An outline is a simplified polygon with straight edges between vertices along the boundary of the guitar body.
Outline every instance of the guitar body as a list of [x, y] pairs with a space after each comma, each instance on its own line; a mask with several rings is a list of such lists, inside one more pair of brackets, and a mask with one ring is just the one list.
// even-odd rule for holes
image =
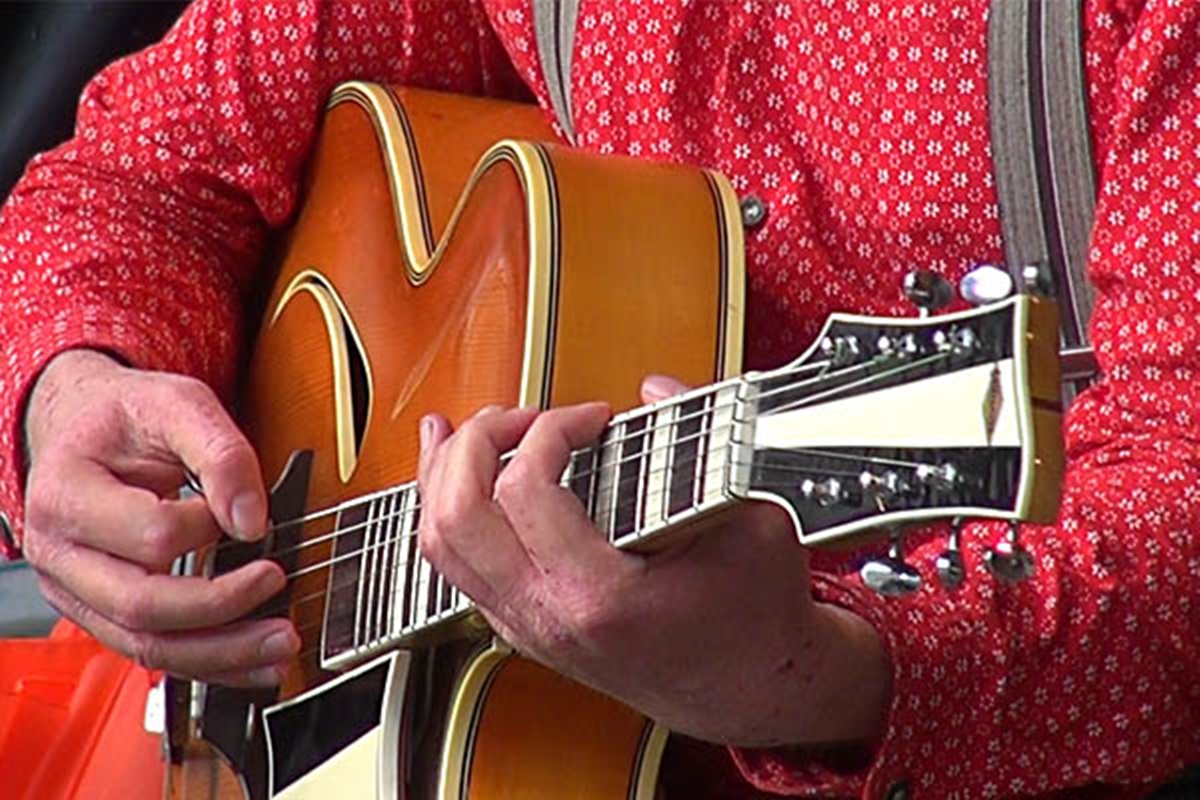
[[[649, 549], [692, 534], [744, 499], [774, 502], [788, 511], [802, 545], [828, 546], [889, 530], [889, 555], [862, 565], [863, 584], [888, 597], [918, 591], [923, 576], [901, 557], [901, 527], [939, 518], [997, 518], [1014, 523], [983, 561], [996, 580], [1013, 583], [1032, 575], [1036, 561], [1019, 543], [1017, 521], [1049, 522], [1056, 512], [1063, 465], [1055, 303], [1023, 294], [977, 309], [919, 318], [831, 317], [811, 349], [783, 368], [726, 380], [740, 371], [743, 289], [741, 222], [736, 198], [723, 178], [707, 171], [589, 154], [542, 142], [551, 136], [537, 108], [351, 83], [334, 92], [313, 157], [304, 207], [275, 260], [239, 412], [272, 486], [270, 536], [253, 545], [227, 541], [188, 556], [186, 571], [217, 576], [256, 558], [272, 558], [289, 574], [288, 588], [251, 616], [289, 615], [303, 645], [278, 690], [242, 690], [171, 679], [164, 685], [160, 712], [168, 757], [166, 795], [172, 798], [414, 800], [653, 800], [666, 731], [630, 709], [509, 652], [416, 548], [418, 420], [436, 410], [457, 423], [487, 404], [554, 406], [602, 398], [620, 411], [596, 442], [573, 452], [563, 480], [606, 540], [618, 548]], [[639, 382], [646, 373], [670, 373], [702, 388], [637, 409]], [[965, 578], [960, 551], [951, 544], [937, 575], [946, 587]], [[129, 739], [144, 744], [120, 692]]]
[[[281, 249], [275, 281], [265, 304], [244, 394], [243, 419], [268, 479], [280, 478], [272, 498], [273, 520], [292, 520], [416, 477], [419, 417], [437, 410], [456, 423], [488, 404], [553, 406], [604, 398], [617, 409], [636, 406], [641, 376], [654, 371], [704, 385], [740, 372], [742, 245], [737, 200], [723, 179], [706, 171], [596, 156], [536, 141], [553, 137], [537, 108], [352, 83], [335, 92], [312, 160], [305, 206]], [[200, 555], [196, 568], [217, 573], [269, 551], [296, 577], [287, 590], [288, 611], [304, 642], [279, 692], [248, 692], [171, 681], [167, 711], [173, 746], [168, 795], [179, 798], [352, 797], [473, 798], [651, 798], [665, 732], [628, 708], [502, 650], [475, 617], [413, 652], [328, 658], [327, 621], [341, 612], [335, 602], [344, 564], [368, 565], [367, 556], [349, 558], [327, 539], [330, 526], [321, 519], [277, 530], [264, 547], [230, 547]], [[380, 559], [397, 557], [392, 540], [373, 540], [366, 523], [366, 547], [378, 547]]]

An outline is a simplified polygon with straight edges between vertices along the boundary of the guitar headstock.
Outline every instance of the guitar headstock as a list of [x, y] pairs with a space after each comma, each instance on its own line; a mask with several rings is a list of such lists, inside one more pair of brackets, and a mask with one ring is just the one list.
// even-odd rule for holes
[[802, 543], [819, 546], [853, 542], [884, 529], [893, 532], [893, 556], [898, 557], [900, 527], [935, 518], [983, 517], [1043, 522], [1055, 519], [1062, 469], [1057, 319], [1053, 301], [1019, 294], [992, 305], [958, 313], [912, 318], [880, 318], [832, 315], [813, 348], [783, 369], [747, 376], [743, 396], [739, 486], [751, 497], [775, 501], [790, 510]]

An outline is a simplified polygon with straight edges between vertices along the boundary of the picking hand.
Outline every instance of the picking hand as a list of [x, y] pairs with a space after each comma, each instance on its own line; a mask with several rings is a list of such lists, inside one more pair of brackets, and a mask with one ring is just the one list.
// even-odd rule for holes
[[[177, 556], [218, 540], [222, 532], [246, 541], [263, 537], [267, 521], [266, 497], [254, 451], [210, 390], [200, 382], [185, 377], [129, 369], [95, 351], [67, 351], [49, 363], [30, 398], [27, 427], [32, 463], [27, 485], [25, 553], [49, 602], [108, 646], [150, 668], [230, 685], [255, 686], [278, 683], [281, 663], [298, 651], [299, 639], [287, 619], [236, 621], [284, 587], [283, 570], [269, 561], [257, 561], [214, 579], [168, 575], [168, 568]], [[200, 479], [205, 497], [176, 498], [187, 468]]]

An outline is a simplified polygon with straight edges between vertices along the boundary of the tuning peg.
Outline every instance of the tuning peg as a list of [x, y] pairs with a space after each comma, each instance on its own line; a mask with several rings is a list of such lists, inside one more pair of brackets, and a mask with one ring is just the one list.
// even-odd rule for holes
[[822, 508], [831, 506], [841, 501], [844, 497], [843, 488], [840, 481], [835, 478], [829, 478], [822, 481], [815, 481], [811, 479], [806, 479], [801, 482], [800, 489], [803, 496], [814, 501]]
[[861, 473], [859, 477], [859, 485], [865, 494], [879, 503], [886, 504], [897, 498], [908, 494], [911, 490], [911, 485], [906, 481], [895, 470], [887, 470], [879, 476], [867, 470]]
[[1007, 531], [1001, 540], [993, 547], [988, 549], [985, 554], [985, 564], [990, 573], [1000, 581], [1010, 584], [1018, 583], [1031, 577], [1036, 569], [1032, 555], [1019, 543], [1019, 525], [1015, 522], [1011, 522]]
[[890, 535], [890, 544], [887, 557], [867, 561], [860, 569], [860, 575], [865, 585], [880, 595], [887, 597], [899, 597], [913, 593], [920, 588], [922, 579], [918, 571], [903, 559], [901, 536], [898, 530], [893, 530]]
[[960, 478], [959, 471], [952, 462], [946, 462], [940, 465], [921, 464], [916, 468], [915, 473], [917, 480], [930, 489], [934, 491], [946, 493], [953, 491], [959, 486]]
[[903, 292], [907, 299], [917, 307], [921, 316], [925, 316], [948, 305], [953, 300], [953, 288], [942, 276], [934, 272], [925, 270], [916, 270], [906, 274], [903, 280]]
[[823, 356], [829, 359], [835, 367], [847, 366], [855, 363], [861, 359], [862, 353], [862, 348], [856, 336], [838, 336], [833, 338], [826, 338], [821, 341], [820, 348]]
[[963, 277], [959, 285], [959, 291], [964, 300], [976, 306], [991, 304], [1007, 298], [1013, 293], [1015, 286], [1012, 276], [1008, 271], [992, 265], [981, 265]]
[[937, 558], [935, 562], [936, 574], [942, 586], [949, 590], [954, 590], [960, 587], [965, 578], [965, 567], [960, 545], [960, 536], [963, 524], [962, 518], [956, 517], [951, 524], [951, 530], [947, 548]]

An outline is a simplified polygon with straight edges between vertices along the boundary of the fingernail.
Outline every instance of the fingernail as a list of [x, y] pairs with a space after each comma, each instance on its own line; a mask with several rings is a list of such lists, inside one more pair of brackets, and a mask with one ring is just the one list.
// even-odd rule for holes
[[663, 399], [685, 391], [686, 387], [681, 383], [664, 375], [648, 375], [643, 382], [643, 389], [647, 395], [657, 399]]
[[276, 661], [294, 655], [298, 647], [298, 638], [289, 631], [280, 631], [266, 637], [260, 646], [259, 655], [264, 660]]
[[422, 450], [427, 450], [432, 440], [434, 432], [434, 424], [433, 419], [429, 416], [423, 416], [420, 422], [419, 430], [420, 446]]
[[273, 686], [277, 685], [281, 682], [282, 676], [281, 670], [276, 667], [264, 667], [252, 670], [246, 673], [246, 679], [249, 683], [260, 686]]
[[237, 496], [231, 504], [231, 515], [234, 528], [233, 535], [243, 539], [251, 539], [256, 538], [262, 534], [266, 511], [257, 494], [253, 492], [247, 492]]

